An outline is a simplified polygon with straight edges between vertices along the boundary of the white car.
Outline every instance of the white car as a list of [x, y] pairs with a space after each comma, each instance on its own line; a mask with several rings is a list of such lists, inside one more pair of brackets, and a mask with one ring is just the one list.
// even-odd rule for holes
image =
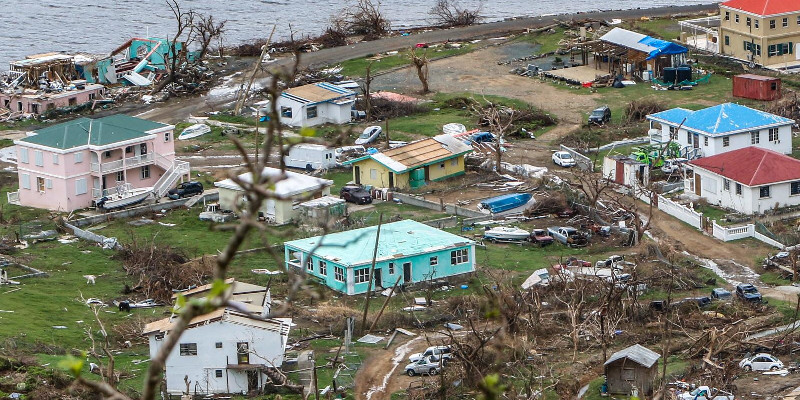
[[564, 167], [574, 167], [577, 163], [576, 161], [570, 153], [565, 151], [558, 151], [553, 154], [552, 159], [555, 164]]
[[436, 375], [445, 364], [443, 358], [441, 361], [439, 357], [433, 356], [429, 356], [414, 362], [412, 362], [405, 366], [405, 373], [409, 376], [421, 375], [425, 374], [432, 375]]
[[660, 170], [666, 174], [671, 174], [680, 171], [689, 160], [686, 158], [673, 158], [671, 159], [665, 159], [663, 165]]
[[409, 358], [409, 362], [413, 363], [430, 356], [440, 356], [446, 359], [451, 358], [451, 351], [450, 347], [446, 346], [432, 346], [427, 348], [424, 352], [412, 354]]
[[733, 394], [714, 388], [710, 388], [707, 386], [701, 386], [691, 391], [685, 392], [678, 394], [678, 400], [734, 400]]
[[378, 139], [382, 132], [381, 126], [368, 126], [363, 132], [355, 141], [355, 145], [366, 145], [372, 143]]
[[767, 353], [760, 353], [744, 359], [739, 363], [739, 367], [747, 371], [775, 371], [784, 368], [784, 364], [777, 358]]

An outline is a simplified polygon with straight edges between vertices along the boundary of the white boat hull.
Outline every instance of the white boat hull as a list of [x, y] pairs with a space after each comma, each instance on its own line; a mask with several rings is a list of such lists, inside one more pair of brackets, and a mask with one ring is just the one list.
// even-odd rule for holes
[[185, 140], [195, 138], [203, 135], [207, 133], [211, 132], [211, 128], [207, 125], [203, 124], [195, 124], [185, 129], [178, 137], [179, 140]]
[[524, 240], [530, 237], [530, 233], [522, 229], [514, 228], [495, 228], [484, 231], [484, 237], [491, 240]]
[[125, 193], [123, 196], [116, 195], [110, 196], [100, 207], [107, 210], [120, 208], [140, 203], [153, 194], [153, 187], [142, 188], [134, 189]]

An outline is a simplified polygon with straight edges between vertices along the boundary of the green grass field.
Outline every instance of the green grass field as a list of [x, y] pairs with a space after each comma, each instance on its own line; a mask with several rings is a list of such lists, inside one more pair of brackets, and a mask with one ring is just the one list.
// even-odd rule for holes
[[[398, 67], [411, 65], [410, 56], [410, 50], [401, 50], [397, 54], [389, 55], [384, 55], [377, 58], [373, 56], [353, 59], [345, 61], [341, 63], [341, 74], [350, 77], [364, 77], [366, 74], [366, 67], [372, 63], [371, 72], [373, 74]], [[470, 52], [475, 48], [469, 44], [456, 48], [450, 48], [448, 49], [439, 47], [426, 49], [417, 49], [417, 55], [420, 56], [424, 53], [431, 59], [465, 54]]]

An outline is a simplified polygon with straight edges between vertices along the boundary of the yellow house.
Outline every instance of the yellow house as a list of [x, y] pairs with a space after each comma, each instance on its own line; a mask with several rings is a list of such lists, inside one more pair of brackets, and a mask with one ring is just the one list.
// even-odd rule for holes
[[795, 48], [800, 41], [800, 1], [794, 0], [730, 0], [720, 4], [720, 25], [719, 29], [720, 43], [720, 53], [766, 66], [775, 65], [797, 65], [800, 60], [800, 55]]
[[380, 153], [370, 154], [344, 163], [353, 165], [353, 179], [355, 183], [374, 187], [403, 189], [420, 187], [431, 181], [437, 181], [464, 174], [465, 172], [464, 156], [473, 150], [471, 146], [450, 135], [440, 135], [435, 137], [415, 141]]

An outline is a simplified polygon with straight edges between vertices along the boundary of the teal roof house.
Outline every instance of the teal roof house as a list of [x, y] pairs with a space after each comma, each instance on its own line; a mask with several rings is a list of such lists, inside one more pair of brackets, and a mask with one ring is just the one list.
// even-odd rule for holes
[[[475, 271], [475, 242], [412, 220], [405, 220], [381, 225], [375, 269], [373, 289], [392, 287], [398, 279], [405, 285], [464, 274]], [[377, 225], [354, 230], [286, 242], [285, 247], [286, 268], [301, 269], [330, 288], [348, 295], [362, 294], [368, 290], [369, 277], [376, 237]]]

